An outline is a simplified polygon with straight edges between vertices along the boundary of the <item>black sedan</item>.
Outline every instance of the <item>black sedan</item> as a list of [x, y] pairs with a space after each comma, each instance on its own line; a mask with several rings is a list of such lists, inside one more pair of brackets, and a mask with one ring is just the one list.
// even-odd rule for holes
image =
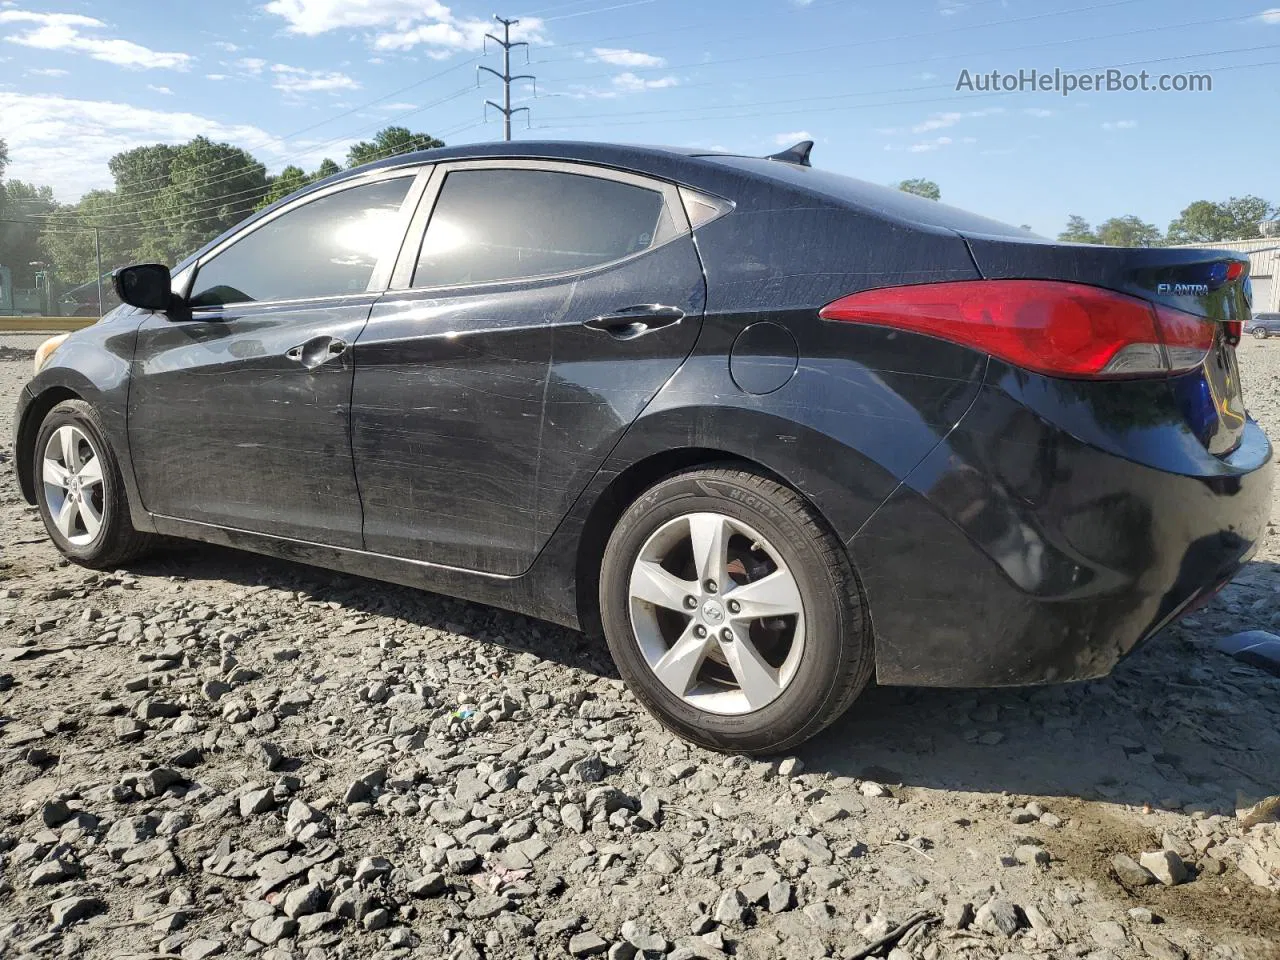
[[1280, 336], [1280, 314], [1266, 313], [1254, 315], [1245, 325], [1243, 333], [1264, 340], [1274, 336]]
[[597, 144], [521, 143], [444, 149], [401, 157], [333, 177], [266, 209], [176, 267], [125, 267], [115, 278], [124, 307], [49, 351], [18, 405], [15, 459], [22, 487], [65, 556], [91, 567], [114, 567], [140, 555], [162, 535], [207, 541], [439, 591], [603, 635], [629, 687], [675, 733], [732, 752], [777, 752], [807, 739], [841, 715], [869, 682], [931, 686], [1020, 685], [1093, 678], [1224, 585], [1255, 550], [1271, 507], [1272, 447], [1244, 409], [1235, 353], [1246, 308], [1247, 261], [1217, 251], [1066, 246], [933, 202], [811, 168], [804, 146], [771, 159]]

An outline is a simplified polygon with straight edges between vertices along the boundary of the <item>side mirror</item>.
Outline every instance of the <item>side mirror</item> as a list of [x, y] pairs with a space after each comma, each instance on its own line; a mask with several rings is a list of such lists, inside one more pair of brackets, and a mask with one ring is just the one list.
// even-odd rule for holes
[[159, 264], [143, 264], [118, 268], [112, 275], [114, 289], [123, 303], [142, 309], [156, 311], [168, 310], [172, 306], [173, 297], [169, 267]]

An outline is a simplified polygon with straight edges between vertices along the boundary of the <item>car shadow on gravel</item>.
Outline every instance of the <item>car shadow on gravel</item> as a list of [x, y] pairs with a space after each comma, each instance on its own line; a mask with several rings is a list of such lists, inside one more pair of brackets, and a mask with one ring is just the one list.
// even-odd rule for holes
[[[1238, 631], [1268, 628], [1266, 623], [1251, 620], [1250, 593], [1242, 593], [1244, 603], [1217, 601], [1194, 619], [1171, 627], [1119, 665], [1108, 679], [1064, 686], [995, 690], [871, 688], [838, 723], [799, 751], [808, 769], [931, 789], [1073, 798], [1174, 809], [1201, 805], [1225, 813], [1233, 810], [1238, 791], [1254, 798], [1276, 792], [1275, 772], [1280, 769], [1280, 732], [1275, 704], [1280, 703], [1280, 679], [1216, 651], [1215, 642]], [[1244, 592], [1256, 583], [1263, 611], [1277, 609], [1271, 584], [1280, 582], [1280, 563], [1254, 562], [1235, 583]]]
[[457, 634], [481, 643], [521, 652], [605, 678], [615, 679], [619, 676], [602, 642], [594, 642], [578, 632], [500, 609], [411, 588], [213, 545], [179, 542], [132, 567], [135, 573], [150, 576], [176, 577], [195, 582], [226, 583], [243, 588], [263, 587], [302, 594], [305, 599], [333, 605], [350, 618], [391, 617], [405, 625]]

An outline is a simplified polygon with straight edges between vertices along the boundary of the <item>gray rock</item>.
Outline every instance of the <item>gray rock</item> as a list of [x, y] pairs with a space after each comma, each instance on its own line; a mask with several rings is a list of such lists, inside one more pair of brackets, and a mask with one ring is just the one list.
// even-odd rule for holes
[[250, 928], [251, 937], [267, 946], [271, 946], [283, 939], [293, 934], [297, 926], [294, 920], [285, 917], [269, 916], [254, 921]]
[[1140, 865], [1165, 886], [1174, 886], [1186, 882], [1189, 875], [1189, 871], [1179, 855], [1171, 850], [1143, 853], [1140, 858]]
[[73, 818], [74, 813], [63, 800], [59, 800], [46, 801], [41, 807], [40, 814], [41, 820], [46, 827], [54, 828], [60, 826]]
[[570, 954], [576, 957], [585, 957], [597, 955], [605, 952], [608, 948], [609, 944], [596, 934], [592, 932], [577, 933], [570, 938], [568, 947]]
[[50, 906], [50, 912], [54, 927], [58, 929], [64, 929], [107, 909], [106, 904], [101, 898], [89, 896], [71, 896], [53, 902]]
[[767, 908], [770, 913], [781, 913], [791, 910], [795, 904], [794, 888], [791, 884], [784, 881], [779, 881], [770, 887], [767, 898]]
[[1094, 925], [1091, 931], [1091, 938], [1101, 947], [1112, 950], [1127, 951], [1129, 947], [1129, 942], [1123, 927], [1119, 923], [1112, 921], [1104, 921]]
[[36, 887], [61, 883], [74, 878], [77, 874], [76, 870], [71, 864], [59, 858], [39, 864], [32, 872], [28, 882], [30, 887]]
[[973, 924], [977, 929], [1011, 938], [1021, 925], [1016, 906], [1006, 901], [993, 898], [977, 910]]
[[725, 891], [720, 897], [712, 914], [713, 919], [720, 925], [736, 925], [742, 923], [747, 905], [746, 900], [737, 889]]
[[417, 880], [410, 883], [407, 889], [411, 896], [418, 897], [427, 897], [436, 896], [444, 892], [447, 887], [442, 873], [433, 871], [427, 873]]
[[635, 920], [628, 920], [623, 923], [620, 932], [623, 939], [641, 952], [661, 954], [667, 952], [669, 944], [665, 937], [655, 932], [648, 923]]
[[946, 904], [943, 913], [943, 923], [949, 928], [962, 930], [967, 928], [973, 923], [975, 916], [974, 910], [971, 903], [952, 900]]
[[353, 878], [359, 883], [369, 883], [390, 875], [393, 868], [389, 860], [380, 856], [362, 858], [357, 866]]
[[283, 912], [288, 918], [296, 920], [302, 916], [320, 912], [324, 904], [325, 892], [322, 886], [318, 883], [310, 883], [287, 894], [282, 904]]
[[203, 960], [220, 955], [224, 952], [225, 947], [222, 941], [205, 938], [198, 938], [188, 942], [181, 947], [181, 957], [185, 960]]
[[1016, 860], [1022, 865], [1048, 866], [1051, 859], [1050, 854], [1040, 846], [1032, 844], [1023, 844], [1016, 848], [1014, 854]]
[[778, 763], [777, 768], [777, 772], [779, 776], [786, 778], [794, 777], [802, 773], [805, 768], [804, 762], [795, 756], [785, 758]]
[[512, 909], [514, 903], [506, 896], [498, 895], [478, 896], [467, 905], [464, 912], [467, 917], [474, 920], [483, 920], [492, 918], [505, 911]]
[[566, 804], [560, 810], [561, 821], [567, 828], [575, 833], [582, 834], [585, 830], [585, 822], [582, 809], [576, 804]]
[[201, 694], [207, 701], [216, 702], [226, 695], [231, 692], [232, 688], [230, 684], [218, 679], [212, 679], [205, 682], [201, 687]]
[[1139, 887], [1149, 885], [1155, 882], [1154, 874], [1125, 854], [1117, 854], [1111, 861], [1112, 867], [1121, 883], [1128, 887]]
[[239, 809], [241, 817], [247, 817], [268, 812], [275, 808], [275, 799], [272, 787], [244, 793], [239, 799]]
[[676, 873], [681, 867], [681, 862], [671, 850], [663, 845], [656, 849], [646, 858], [645, 863], [646, 868], [655, 873], [666, 876]]

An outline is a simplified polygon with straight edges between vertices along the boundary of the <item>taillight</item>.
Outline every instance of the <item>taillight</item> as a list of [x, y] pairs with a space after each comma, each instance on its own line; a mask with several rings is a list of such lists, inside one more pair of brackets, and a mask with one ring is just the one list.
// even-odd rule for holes
[[819, 314], [826, 320], [873, 324], [924, 334], [971, 347], [1023, 368], [1055, 376], [1074, 377], [1142, 376], [1190, 370], [1202, 363], [1213, 344], [1214, 325], [1211, 321], [1129, 296], [1089, 286], [1059, 281], [993, 280], [931, 284], [875, 289], [847, 296], [824, 307]]

